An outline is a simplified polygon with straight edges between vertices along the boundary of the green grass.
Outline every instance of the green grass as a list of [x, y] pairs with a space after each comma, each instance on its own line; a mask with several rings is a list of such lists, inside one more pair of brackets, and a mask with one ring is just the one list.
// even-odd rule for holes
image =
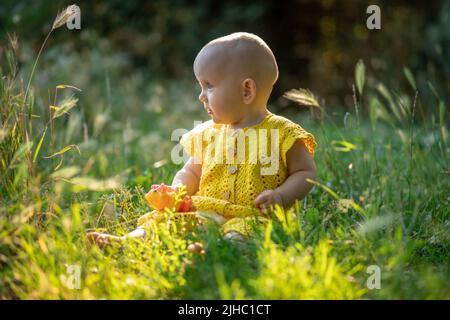
[[[169, 183], [180, 166], [170, 163], [170, 152], [175, 143], [170, 141], [170, 133], [177, 128], [192, 128], [193, 120], [206, 119], [195, 99], [195, 90], [189, 82], [147, 83], [139, 72], [126, 78], [119, 77], [119, 71], [107, 67], [114, 58], [106, 56], [102, 65], [97, 58], [102, 54], [94, 52], [83, 60], [91, 78], [75, 82], [82, 92], [67, 88], [54, 88], [61, 83], [69, 83], [79, 57], [68, 55], [63, 65], [49, 64], [55, 75], [65, 74], [59, 83], [40, 82], [39, 65], [35, 75], [37, 83], [26, 98], [20, 82], [12, 52], [7, 52], [9, 65], [2, 65], [0, 89], [1, 110], [0, 161], [1, 186], [0, 195], [0, 298], [41, 299], [329, 299], [450, 299], [449, 246], [449, 216], [450, 210], [448, 120], [444, 103], [436, 92], [436, 101], [415, 100], [414, 88], [407, 94], [394, 92], [375, 80], [364, 88], [365, 71], [360, 62], [355, 70], [359, 94], [355, 98], [355, 112], [347, 113], [322, 108], [320, 112], [283, 113], [316, 135], [319, 146], [315, 156], [318, 172], [316, 187], [291, 211], [276, 210], [268, 227], [257, 231], [254, 238], [242, 246], [222, 240], [218, 229], [210, 225], [186, 232], [175, 226], [163, 225], [144, 241], [130, 241], [122, 248], [113, 248], [105, 252], [85, 246], [85, 231], [95, 229], [122, 235], [134, 229], [138, 217], [148, 211], [143, 196], [152, 183]], [[373, 264], [381, 270], [381, 288], [370, 290], [366, 284], [370, 274], [366, 271]], [[68, 266], [80, 267], [80, 290], [67, 287]], [[205, 244], [206, 255], [195, 255], [186, 249], [195, 240]], [[57, 106], [68, 112], [55, 117], [48, 105]], [[72, 94], [80, 99], [76, 105], [69, 101]]]

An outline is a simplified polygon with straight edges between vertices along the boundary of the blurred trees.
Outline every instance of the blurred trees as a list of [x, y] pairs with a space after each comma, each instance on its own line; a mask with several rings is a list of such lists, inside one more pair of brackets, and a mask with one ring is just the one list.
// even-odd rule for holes
[[[395, 89], [405, 89], [407, 85], [403, 75], [403, 66], [409, 66], [415, 76], [420, 90], [430, 79], [447, 102], [449, 98], [450, 62], [450, 5], [445, 0], [413, 1], [400, 0], [396, 1], [380, 0], [372, 2], [361, 0], [348, 1], [340, 0], [266, 1], [243, 1], [159, 0], [149, 1], [131, 0], [125, 1], [112, 0], [108, 1], [77, 1], [81, 9], [81, 30], [68, 32], [61, 31], [55, 34], [52, 45], [59, 43], [67, 50], [88, 51], [98, 46], [109, 52], [120, 53], [130, 67], [124, 72], [133, 72], [133, 68], [145, 69], [150, 79], [193, 78], [191, 68], [193, 59], [200, 48], [211, 39], [236, 31], [246, 31], [256, 33], [265, 39], [276, 55], [280, 69], [280, 78], [273, 95], [274, 100], [290, 88], [305, 87], [325, 98], [329, 105], [342, 105], [350, 107], [355, 63], [362, 58], [368, 68], [367, 75], [371, 74]], [[0, 4], [0, 43], [7, 41], [6, 33], [15, 31], [21, 43], [32, 45], [32, 50], [23, 54], [23, 62], [37, 51], [57, 12], [73, 2], [44, 0], [39, 2], [6, 0]], [[365, 25], [367, 17], [366, 9], [369, 4], [378, 4], [381, 8], [382, 30], [368, 30]], [[281, 105], [288, 101], [279, 101]]]

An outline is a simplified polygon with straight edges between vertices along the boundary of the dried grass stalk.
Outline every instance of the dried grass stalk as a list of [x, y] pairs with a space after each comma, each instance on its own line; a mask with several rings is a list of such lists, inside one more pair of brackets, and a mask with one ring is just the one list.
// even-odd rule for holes
[[75, 5], [71, 5], [66, 8], [66, 9], [59, 13], [58, 14], [54, 21], [52, 28], [52, 30], [58, 28], [74, 18], [78, 11], [77, 8], [79, 8]]
[[299, 88], [301, 89], [293, 89], [285, 93], [283, 96], [284, 97], [299, 104], [299, 105], [306, 106], [315, 107], [320, 109], [320, 105], [317, 99], [311, 91], [307, 89], [305, 89]]

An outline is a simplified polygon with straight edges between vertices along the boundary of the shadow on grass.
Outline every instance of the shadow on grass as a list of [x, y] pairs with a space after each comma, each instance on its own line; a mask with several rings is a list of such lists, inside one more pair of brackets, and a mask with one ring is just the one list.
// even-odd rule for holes
[[258, 254], [258, 245], [255, 239], [248, 239], [244, 241], [223, 239], [219, 227], [212, 225], [199, 231], [195, 240], [203, 243], [205, 248], [205, 255], [194, 255], [192, 259], [192, 263], [187, 266], [185, 272], [186, 285], [181, 289], [180, 296], [184, 299], [211, 299], [238, 298], [236, 297], [227, 297], [227, 288], [236, 285], [240, 286], [244, 291], [251, 294], [253, 290], [250, 284], [251, 279], [257, 277], [259, 273]]

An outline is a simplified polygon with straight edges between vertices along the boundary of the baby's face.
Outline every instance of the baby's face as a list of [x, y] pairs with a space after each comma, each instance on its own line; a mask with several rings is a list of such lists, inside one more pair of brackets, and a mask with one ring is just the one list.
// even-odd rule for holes
[[246, 110], [242, 97], [241, 82], [242, 81], [232, 68], [227, 68], [226, 57], [219, 49], [213, 47], [203, 51], [198, 55], [194, 64], [194, 72], [201, 88], [199, 99], [203, 104], [206, 111], [212, 118], [215, 123], [228, 124], [233, 124], [240, 120]]

